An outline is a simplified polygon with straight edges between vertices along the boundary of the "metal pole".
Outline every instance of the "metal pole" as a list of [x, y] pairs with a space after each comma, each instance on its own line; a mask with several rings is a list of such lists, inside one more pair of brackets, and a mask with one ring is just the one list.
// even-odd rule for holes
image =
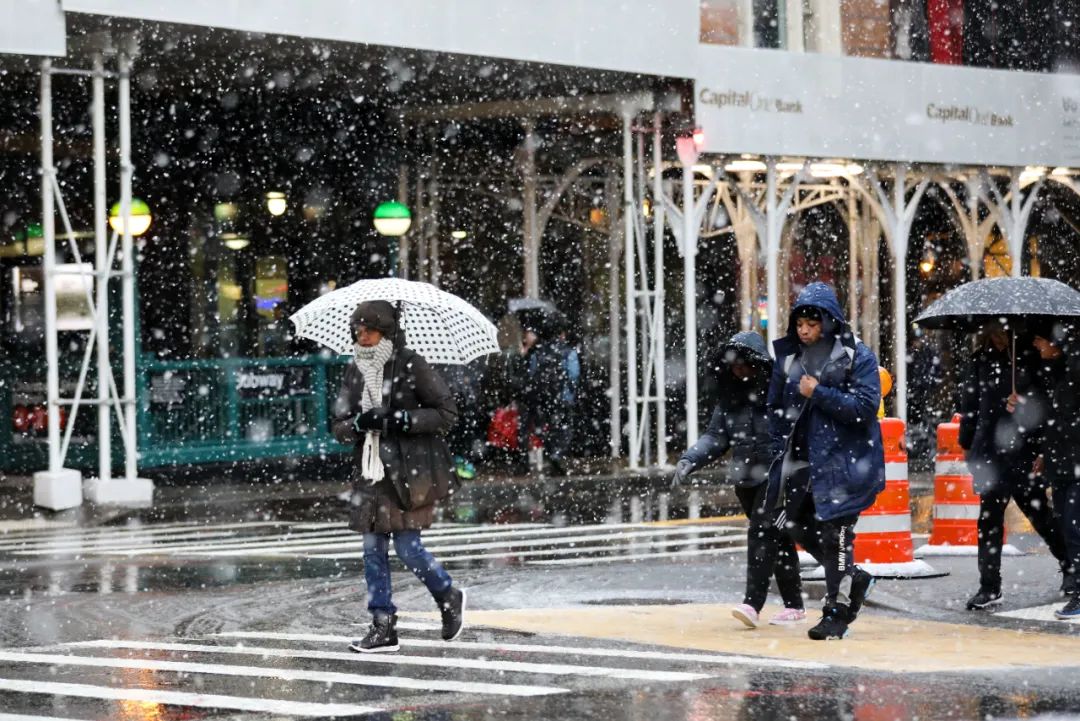
[[848, 320], [851, 328], [858, 328], [859, 308], [858, 288], [859, 282], [859, 259], [858, 210], [855, 195], [856, 191], [849, 187], [847, 197], [849, 244], [849, 281], [848, 294], [849, 316]]
[[107, 219], [105, 125], [104, 68], [102, 54], [94, 55], [93, 98], [94, 193], [95, 260], [96, 273], [97, 371], [99, 474], [100, 482], [104, 483], [111, 479], [111, 434], [108, 374], [110, 364], [109, 349], [108, 273], [110, 269], [107, 248]]
[[57, 313], [54, 275], [56, 270], [54, 197], [51, 176], [55, 172], [53, 156], [53, 125], [51, 95], [51, 60], [44, 59], [41, 66], [40, 112], [41, 120], [41, 167], [42, 223], [44, 246], [43, 268], [44, 282], [45, 342], [47, 370], [48, 470], [52, 473], [60, 472], [62, 465], [60, 450], [59, 383], [57, 325]]
[[1010, 178], [1011, 212], [1008, 242], [1011, 260], [1010, 276], [1019, 278], [1022, 274], [1022, 257], [1024, 241], [1025, 220], [1021, 195], [1020, 180], [1021, 167], [1011, 167], [1010, 172]]
[[653, 152], [653, 212], [654, 250], [654, 294], [655, 333], [653, 337], [654, 346], [657, 407], [657, 462], [661, 465], [667, 465], [666, 426], [666, 340], [664, 285], [664, 241], [665, 233], [662, 179], [662, 148], [661, 115], [657, 112], [654, 116]]
[[536, 153], [536, 141], [534, 124], [530, 119], [524, 122], [525, 136], [524, 145], [525, 149], [523, 173], [524, 235], [524, 296], [531, 298], [538, 298], [540, 294], [539, 271], [539, 240], [537, 236], [537, 219], [536, 196], [537, 192]]
[[684, 254], [684, 304], [686, 387], [686, 429], [687, 447], [692, 446], [698, 440], [697, 315], [696, 282], [696, 259], [698, 232], [694, 204], [694, 187], [693, 164], [684, 160], [682, 164], [683, 176], [683, 200], [682, 205]]
[[[397, 257], [391, 261], [391, 274], [404, 279], [408, 279], [409, 249], [410, 244], [409, 234], [405, 233], [397, 239]], [[398, 170], [398, 182], [397, 201], [403, 204], [408, 205], [408, 165], [401, 163]]]
[[429, 186], [430, 229], [429, 252], [429, 282], [437, 288], [440, 284], [440, 241], [439, 210], [440, 206], [439, 189], [436, 173], [435, 159], [433, 155], [432, 164], [432, 179]]
[[893, 217], [896, 224], [893, 234], [894, 285], [893, 311], [895, 348], [894, 353], [896, 400], [896, 415], [906, 422], [907, 388], [906, 384], [907, 364], [906, 261], [908, 238], [910, 223], [906, 221], [905, 206], [906, 172], [902, 164], [896, 163], [894, 175], [894, 210]]
[[766, 210], [766, 270], [767, 320], [767, 336], [770, 346], [779, 336], [781, 321], [778, 317], [779, 309], [779, 284], [778, 271], [780, 236], [779, 230], [781, 226], [778, 222], [776, 165], [775, 158], [766, 158], [767, 169]]
[[624, 260], [626, 358], [627, 366], [628, 415], [627, 428], [629, 435], [629, 468], [638, 468], [640, 461], [640, 445], [638, 435], [638, 407], [639, 399], [637, 357], [638, 352], [636, 318], [637, 312], [635, 294], [635, 241], [634, 214], [631, 116], [627, 111], [623, 116], [623, 180]]
[[136, 391], [135, 302], [134, 252], [131, 228], [131, 211], [133, 170], [131, 154], [131, 121], [130, 76], [131, 62], [126, 54], [121, 53], [118, 58], [118, 91], [120, 174], [120, 198], [123, 229], [121, 241], [122, 269], [124, 396], [124, 421], [127, 432], [125, 441], [125, 479], [132, 480], [137, 479]]
[[654, 296], [650, 294], [647, 264], [647, 236], [642, 215], [645, 193], [644, 148], [644, 134], [640, 132], [634, 135], [636, 150], [634, 161], [636, 180], [633, 213], [632, 217], [638, 251], [641, 256], [635, 259], [639, 264], [641, 300], [641, 306], [644, 312], [639, 329], [639, 340], [643, 363], [640, 388], [641, 410], [639, 421], [640, 436], [643, 440], [643, 445], [639, 449], [645, 467], [651, 466], [653, 462], [653, 445], [650, 431], [652, 411], [649, 399], [655, 360], [651, 352], [653, 347], [652, 336], [654, 329], [652, 312], [654, 309], [652, 304]]
[[[621, 310], [619, 292], [619, 232], [616, 225], [612, 225], [608, 240], [608, 258], [609, 354], [609, 406], [610, 452], [612, 458], [618, 458], [621, 453], [621, 364], [620, 317]], [[609, 175], [605, 195], [607, 207], [613, 218], [618, 206], [613, 186], [613, 180]]]

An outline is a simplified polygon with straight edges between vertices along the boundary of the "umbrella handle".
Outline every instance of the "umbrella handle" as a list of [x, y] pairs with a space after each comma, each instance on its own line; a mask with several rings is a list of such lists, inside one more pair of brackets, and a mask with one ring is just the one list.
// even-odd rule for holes
[[1011, 361], [1012, 363], [1012, 394], [1016, 395], [1016, 340], [1015, 329], [1011, 329], [1012, 343]]

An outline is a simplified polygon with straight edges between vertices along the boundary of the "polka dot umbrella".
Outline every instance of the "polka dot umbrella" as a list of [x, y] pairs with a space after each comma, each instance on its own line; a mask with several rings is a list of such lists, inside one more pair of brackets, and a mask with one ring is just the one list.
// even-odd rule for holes
[[399, 307], [406, 346], [420, 354], [432, 364], [465, 364], [478, 357], [499, 352], [496, 327], [477, 309], [462, 299], [426, 283], [393, 278], [362, 280], [324, 295], [307, 304], [289, 318], [296, 328], [297, 336], [313, 340], [341, 354], [352, 354], [353, 348], [350, 321], [353, 311], [361, 302], [377, 300], [388, 301]]

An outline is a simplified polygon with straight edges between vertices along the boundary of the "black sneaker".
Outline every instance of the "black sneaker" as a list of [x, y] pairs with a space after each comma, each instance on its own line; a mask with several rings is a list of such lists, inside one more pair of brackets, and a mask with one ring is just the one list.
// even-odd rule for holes
[[362, 653], [374, 653], [395, 652], [399, 650], [399, 644], [396, 629], [396, 615], [381, 613], [375, 613], [371, 624], [365, 637], [352, 642], [349, 647], [351, 651]]
[[847, 620], [850, 615], [850, 609], [842, 605], [834, 605], [823, 608], [823, 615], [819, 623], [808, 631], [809, 638], [813, 640], [840, 640], [846, 637], [849, 633]]
[[1055, 617], [1062, 620], [1069, 620], [1080, 619], [1080, 593], [1073, 593], [1066, 604], [1062, 609], [1055, 611]]
[[1003, 597], [1001, 592], [989, 589], [985, 589], [981, 588], [976, 594], [969, 599], [966, 605], [967, 610], [984, 610], [992, 606], [1001, 604]]
[[876, 578], [866, 571], [861, 568], [856, 567], [853, 577], [851, 589], [851, 601], [849, 609], [848, 622], [849, 624], [855, 621], [860, 610], [865, 601], [869, 598], [876, 583]]
[[453, 641], [459, 637], [464, 627], [463, 615], [465, 610], [466, 596], [465, 591], [452, 587], [448, 593], [438, 603], [442, 619], [442, 640], [447, 641]]

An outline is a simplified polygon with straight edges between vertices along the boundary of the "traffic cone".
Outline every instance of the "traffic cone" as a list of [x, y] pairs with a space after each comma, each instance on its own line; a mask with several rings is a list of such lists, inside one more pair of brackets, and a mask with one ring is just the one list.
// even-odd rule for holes
[[[861, 513], [855, 527], [854, 555], [856, 564], [876, 577], [900, 579], [944, 576], [949, 572], [938, 572], [927, 563], [914, 557], [911, 530], [911, 519], [907, 456], [904, 440], [906, 424], [899, 418], [883, 418], [880, 422], [885, 455], [886, 487], [877, 497], [873, 505]], [[824, 569], [819, 568], [806, 577], [810, 579], [824, 577]]]
[[[978, 532], [977, 525], [980, 512], [980, 500], [973, 488], [973, 479], [967, 467], [964, 452], [959, 443], [959, 431], [960, 415], [956, 413], [950, 422], [939, 424], [937, 431], [937, 451], [935, 467], [933, 519], [929, 543], [916, 550], [916, 557], [940, 555], [977, 555]], [[1003, 528], [1002, 555], [1023, 555], [1013, 546], [1005, 543], [1005, 532]]]

